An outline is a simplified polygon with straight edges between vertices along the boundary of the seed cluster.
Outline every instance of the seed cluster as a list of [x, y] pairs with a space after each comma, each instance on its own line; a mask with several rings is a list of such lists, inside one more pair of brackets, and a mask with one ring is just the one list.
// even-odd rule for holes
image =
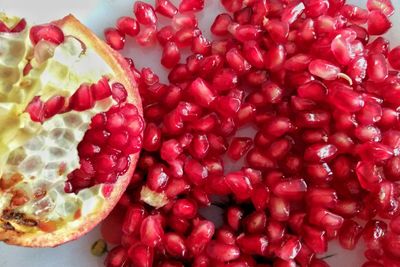
[[[321, 257], [328, 250], [328, 241], [336, 239], [344, 249], [353, 250], [362, 236], [366, 246], [364, 267], [400, 266], [400, 223], [399, 206], [400, 186], [399, 128], [400, 80], [398, 70], [400, 66], [400, 47], [391, 48], [388, 41], [380, 36], [391, 28], [389, 18], [395, 10], [389, 0], [367, 0], [367, 9], [349, 4], [342, 0], [220, 0], [227, 12], [216, 16], [210, 31], [219, 38], [208, 40], [199, 29], [195, 13], [204, 9], [204, 0], [182, 0], [178, 8], [168, 0], [156, 0], [155, 7], [137, 0], [133, 10], [136, 18], [124, 17], [118, 20], [117, 27], [105, 30], [105, 39], [111, 47], [119, 51], [125, 46], [125, 36], [135, 37], [138, 45], [149, 46], [159, 42], [163, 50], [161, 64], [169, 70], [169, 84], [163, 84], [149, 68], [138, 71], [129, 59], [143, 100], [146, 125], [141, 156], [131, 184], [113, 213], [102, 225], [103, 238], [117, 246], [109, 252], [105, 262], [107, 267], [128, 266], [230, 266], [329, 266]], [[214, 223], [200, 216], [199, 208], [212, 206], [224, 207], [224, 224], [216, 229]], [[240, 129], [251, 125], [256, 131], [254, 137], [242, 136]], [[170, 25], [157, 29], [158, 14], [170, 19]], [[224, 167], [227, 161], [237, 161], [234, 171]], [[189, 49], [192, 53], [183, 64], [181, 52]], [[110, 220], [120, 227], [119, 233], [109, 227]]]

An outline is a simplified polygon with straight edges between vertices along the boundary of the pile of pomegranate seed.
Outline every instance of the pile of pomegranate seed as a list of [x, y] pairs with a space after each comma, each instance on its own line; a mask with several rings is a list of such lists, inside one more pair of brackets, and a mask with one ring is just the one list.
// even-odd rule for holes
[[[344, 0], [220, 0], [227, 12], [216, 16], [210, 30], [217, 38], [208, 41], [199, 28], [195, 12], [203, 10], [204, 0], [183, 0], [177, 8], [168, 0], [156, 0], [155, 7], [137, 0], [133, 8], [136, 19], [127, 17], [119, 18], [116, 29], [105, 30], [106, 41], [117, 50], [124, 48], [125, 36], [135, 36], [138, 45], [149, 46], [158, 42], [163, 48], [161, 63], [169, 70], [169, 84], [161, 83], [157, 75], [148, 68], [137, 70], [130, 59], [130, 64], [142, 96], [146, 125], [141, 156], [130, 185], [117, 208], [102, 226], [104, 238], [117, 246], [110, 251], [105, 262], [106, 267], [129, 266], [141, 267], [220, 266], [329, 266], [321, 257], [327, 250], [329, 241], [337, 239], [344, 249], [353, 250], [361, 238], [366, 245], [364, 267], [400, 266], [400, 126], [398, 110], [400, 103], [400, 73], [396, 69], [400, 69], [400, 46], [391, 49], [388, 41], [380, 36], [391, 28], [389, 18], [395, 12], [390, 0], [368, 0], [367, 8], [346, 4]], [[211, 206], [221, 206], [224, 212], [224, 225], [217, 227], [198, 212]], [[238, 130], [252, 126], [256, 132], [254, 136], [242, 136]], [[157, 16], [169, 17], [170, 25], [158, 27]], [[244, 163], [237, 163], [234, 170], [224, 170], [224, 165], [244, 159]], [[184, 60], [181, 53], [189, 50], [193, 53]]]

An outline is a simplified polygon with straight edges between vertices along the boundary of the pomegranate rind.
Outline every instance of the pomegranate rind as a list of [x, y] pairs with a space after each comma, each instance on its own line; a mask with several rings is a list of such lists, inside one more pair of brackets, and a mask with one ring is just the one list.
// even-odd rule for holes
[[[29, 247], [54, 247], [76, 239], [87, 233], [91, 230], [107, 216], [115, 206], [127, 187], [135, 169], [139, 153], [131, 155], [130, 165], [128, 170], [124, 175], [119, 177], [111, 193], [107, 198], [102, 207], [96, 212], [94, 212], [66, 224], [55, 231], [47, 233], [42, 231], [28, 232], [22, 233], [14, 231], [8, 230], [0, 232], [0, 239], [8, 244]], [[106, 62], [113, 71], [115, 76], [114, 78], [124, 85], [128, 93], [128, 102], [136, 106], [140, 115], [143, 116], [143, 111], [141, 101], [136, 82], [126, 60], [118, 53], [113, 50], [102, 41], [76, 18], [70, 14], [62, 19], [52, 23], [62, 29], [64, 35], [71, 35], [77, 38], [90, 47]]]

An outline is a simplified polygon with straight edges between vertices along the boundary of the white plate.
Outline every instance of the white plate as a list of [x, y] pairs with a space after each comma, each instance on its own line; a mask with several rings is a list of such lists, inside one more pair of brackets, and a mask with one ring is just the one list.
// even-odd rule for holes
[[[124, 15], [132, 15], [133, 0], [1, 0], [0, 10], [12, 14], [25, 17], [31, 22], [39, 23], [60, 18], [69, 13], [74, 14], [95, 32], [101, 36], [104, 28], [114, 24], [117, 18]], [[78, 240], [53, 249], [33, 249], [16, 247], [0, 244], [0, 267], [52, 267], [56, 266], [65, 267], [90, 267], [103, 266], [103, 258], [96, 258], [90, 254], [90, 247], [100, 236], [97, 228], [95, 230]], [[159, 64], [161, 52], [160, 48], [147, 48], [146, 54], [132, 42], [128, 42], [123, 54], [134, 58], [136, 64], [139, 69], [143, 67], [151, 67], [161, 76], [161, 80], [166, 81], [165, 71]], [[344, 251], [335, 243], [329, 245], [328, 255], [336, 254], [327, 260], [332, 266], [360, 266], [364, 260], [362, 256], [363, 247], [360, 243], [354, 252]], [[209, 36], [209, 27], [216, 15], [223, 10], [218, 0], [206, 0], [206, 10], [199, 15], [201, 29]], [[387, 35], [393, 46], [400, 43], [400, 37], [398, 33], [400, 29], [400, 2], [396, 0], [391, 0], [396, 7], [395, 15], [391, 17], [394, 26]], [[365, 5], [366, 0], [353, 0], [349, 2]], [[146, 1], [154, 4], [154, 0]]]

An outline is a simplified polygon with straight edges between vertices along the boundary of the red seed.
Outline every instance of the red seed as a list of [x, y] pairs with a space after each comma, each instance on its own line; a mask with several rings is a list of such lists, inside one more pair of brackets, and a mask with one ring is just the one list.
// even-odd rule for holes
[[191, 219], [195, 217], [197, 213], [197, 208], [196, 203], [190, 200], [186, 199], [180, 199], [175, 202], [172, 208], [172, 213], [179, 218], [187, 219]]
[[380, 11], [376, 10], [372, 10], [369, 15], [368, 22], [368, 33], [371, 35], [379, 35], [383, 34], [388, 31], [392, 24], [391, 23], [385, 14], [384, 14]]
[[116, 29], [112, 28], [107, 28], [104, 32], [105, 37], [106, 41], [113, 49], [117, 50], [121, 50], [124, 48], [125, 44], [125, 37], [123, 33]]
[[137, 36], [140, 31], [140, 26], [138, 22], [134, 19], [130, 17], [125, 16], [120, 18], [117, 21], [117, 29], [122, 33], [126, 35], [128, 35], [132, 37]]
[[304, 153], [304, 159], [308, 161], [317, 162], [321, 162], [328, 161], [333, 158], [336, 154], [337, 153], [337, 149], [334, 145], [328, 144], [316, 144], [307, 148]]
[[183, 237], [177, 234], [173, 233], [166, 233], [164, 237], [164, 240], [165, 248], [170, 255], [174, 257], [182, 257], [186, 256], [187, 252], [187, 248]]
[[69, 104], [71, 109], [78, 111], [82, 111], [87, 110], [93, 108], [94, 104], [95, 104], [91, 90], [89, 85], [83, 84], [75, 92], [70, 98], [70, 102]]
[[304, 224], [303, 229], [304, 233], [303, 234], [304, 242], [316, 253], [323, 253], [327, 251], [327, 245], [326, 232], [324, 231], [319, 230], [313, 227]]
[[239, 199], [246, 199], [250, 197], [252, 189], [252, 186], [249, 180], [249, 179], [244, 173], [240, 172], [232, 172], [234, 173], [230, 173], [225, 176], [225, 181], [228, 186], [235, 196]]
[[190, 11], [194, 11], [195, 12], [203, 10], [204, 6], [204, 0], [182, 0], [179, 6], [179, 11], [182, 13]]
[[388, 55], [388, 59], [390, 63], [391, 66], [395, 69], [399, 70], [400, 68], [400, 62], [399, 58], [400, 54], [400, 46], [397, 46], [390, 50], [389, 54]]
[[198, 101], [199, 104], [204, 107], [209, 107], [210, 104], [215, 100], [216, 96], [216, 95], [213, 89], [209, 86], [207, 82], [201, 78], [198, 78], [192, 82], [189, 89], [190, 91], [191, 96]]
[[64, 42], [64, 34], [60, 28], [54, 25], [50, 24], [45, 24], [47, 25], [41, 25], [33, 26], [30, 30], [30, 34], [29, 36], [31, 41], [35, 46], [39, 41], [44, 40], [50, 42], [54, 44], [58, 45]]
[[245, 253], [252, 255], [264, 255], [265, 251], [266, 251], [269, 244], [267, 237], [262, 235], [248, 235], [243, 234], [239, 235], [236, 241], [238, 246], [244, 254]]
[[152, 25], [156, 24], [157, 20], [157, 17], [153, 8], [150, 4], [142, 2], [143, 1], [136, 1], [133, 8], [133, 11], [139, 23], [145, 25]]
[[177, 64], [179, 63], [181, 55], [180, 56], [180, 51], [177, 45], [173, 42], [167, 42], [164, 47], [163, 49], [163, 53], [161, 59], [161, 63], [164, 67], [168, 68], [172, 68]]
[[346, 86], [342, 84], [336, 84], [335, 86], [331, 86], [329, 89], [329, 93], [328, 95], [332, 105], [346, 112], [356, 112], [360, 110], [361, 110], [364, 105], [364, 101], [362, 95], [358, 94], [357, 92], [353, 91], [351, 87]]
[[291, 200], [295, 200], [302, 199], [302, 198], [307, 190], [307, 186], [306, 182], [302, 179], [288, 179], [280, 182], [275, 185], [273, 189], [273, 192], [276, 196], [281, 197], [285, 199]]
[[168, 181], [169, 177], [167, 173], [166, 174], [166, 170], [165, 166], [156, 164], [158, 165], [153, 165], [148, 171], [147, 180], [147, 184], [150, 189], [154, 191], [162, 191], [165, 187]]
[[167, 16], [165, 17], [173, 18], [173, 16], [177, 14], [178, 10], [174, 4], [171, 1], [167, 0], [156, 0], [155, 7], [155, 11], [162, 15]]
[[122, 225], [122, 229], [123, 233], [128, 235], [131, 234], [135, 234], [139, 233], [140, 226], [145, 216], [145, 211], [143, 207], [141, 206], [135, 205], [137, 206], [130, 206], [125, 214], [124, 220]]
[[234, 138], [231, 143], [227, 153], [228, 153], [228, 156], [234, 160], [238, 160], [239, 159], [249, 150], [252, 145], [252, 140], [251, 138], [247, 138], [244, 137], [240, 138]]
[[229, 66], [233, 69], [239, 74], [243, 73], [249, 70], [250, 70], [251, 66], [246, 60], [240, 52], [240, 51], [234, 48], [233, 48], [227, 52], [226, 57], [227, 62]]
[[129, 260], [130, 258], [131, 262], [134, 262], [137, 267], [149, 267], [153, 266], [153, 261], [154, 251], [151, 247], [138, 243], [129, 248], [128, 252]]
[[140, 229], [140, 239], [143, 244], [152, 248], [156, 246], [161, 243], [164, 236], [164, 231], [161, 224], [162, 217], [159, 215], [153, 215], [146, 217], [142, 222]]
[[237, 259], [240, 255], [240, 251], [238, 247], [234, 245], [231, 245], [220, 243], [216, 241], [211, 241], [207, 246], [206, 251], [208, 256], [212, 259], [223, 262], [231, 261]]
[[275, 71], [282, 67], [283, 64], [286, 57], [286, 51], [284, 46], [282, 45], [274, 45], [266, 52], [264, 60], [266, 69], [271, 71]]
[[325, 80], [335, 80], [340, 72], [340, 68], [329, 62], [325, 60], [317, 59], [311, 61], [308, 68], [311, 74], [315, 75]]
[[368, 10], [373, 11], [371, 10], [376, 10], [380, 11], [387, 16], [391, 16], [393, 14], [394, 10], [394, 8], [390, 0], [368, 0], [367, 2], [367, 6]]
[[128, 259], [127, 255], [127, 251], [121, 246], [116, 246], [118, 247], [114, 247], [111, 251], [109, 251], [106, 258], [104, 262], [104, 265], [108, 267], [113, 267], [122, 266], [126, 263]]
[[293, 260], [298, 254], [302, 246], [302, 245], [299, 239], [293, 236], [289, 236], [291, 237], [286, 237], [287, 239], [282, 243], [280, 248], [278, 248], [277, 255], [280, 258], [287, 261]]
[[215, 230], [214, 224], [212, 222], [208, 221], [199, 221], [194, 227], [187, 239], [187, 246], [191, 253], [196, 256], [203, 252], [206, 246], [209, 242], [214, 234]]
[[228, 29], [232, 22], [233, 22], [232, 19], [229, 14], [224, 13], [219, 15], [218, 15], [211, 26], [211, 31], [214, 35], [221, 36], [227, 35], [229, 33]]

